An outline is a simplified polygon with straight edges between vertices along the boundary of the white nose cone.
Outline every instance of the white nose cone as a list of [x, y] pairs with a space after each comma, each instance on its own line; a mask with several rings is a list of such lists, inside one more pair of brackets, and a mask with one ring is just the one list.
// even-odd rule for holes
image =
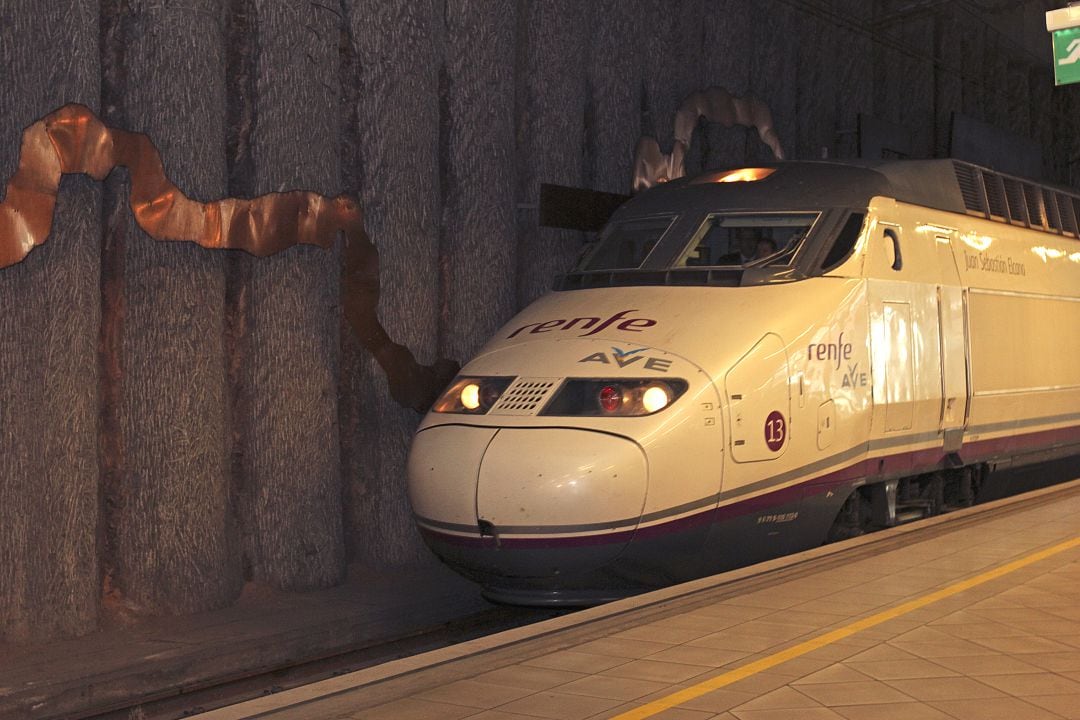
[[477, 528], [476, 507], [476, 481], [485, 450], [498, 431], [488, 428], [448, 425], [422, 431], [414, 438], [407, 464], [408, 495], [414, 512], [420, 523], [436, 523], [432, 527], [455, 528], [457, 532], [474, 534]]
[[500, 533], [518, 535], [572, 535], [632, 529], [636, 527], [644, 505], [647, 487], [647, 466], [642, 449], [630, 440], [592, 431], [549, 428], [500, 430], [487, 449], [481, 464], [477, 492], [478, 518], [493, 524]]

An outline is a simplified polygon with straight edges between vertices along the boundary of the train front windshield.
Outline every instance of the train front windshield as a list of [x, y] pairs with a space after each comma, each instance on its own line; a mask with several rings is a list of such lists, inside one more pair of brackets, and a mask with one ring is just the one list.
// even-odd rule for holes
[[676, 215], [659, 215], [611, 223], [605, 228], [595, 248], [585, 256], [577, 269], [583, 271], [635, 269], [641, 266], [644, 261], [675, 220]]
[[675, 264], [676, 268], [742, 266], [757, 264], [787, 264], [801, 240], [806, 236], [818, 215], [814, 213], [771, 213], [767, 214], [712, 214], [707, 217]]
[[626, 219], [609, 224], [575, 269], [579, 272], [634, 270], [642, 267], [657, 246], [662, 244], [660, 252], [676, 258], [671, 268], [745, 267], [752, 265], [784, 265], [789, 263], [800, 243], [811, 229], [820, 214], [812, 212], [791, 212], [787, 213], [710, 213], [685, 241], [668, 233], [677, 218], [673, 215], [658, 215]]

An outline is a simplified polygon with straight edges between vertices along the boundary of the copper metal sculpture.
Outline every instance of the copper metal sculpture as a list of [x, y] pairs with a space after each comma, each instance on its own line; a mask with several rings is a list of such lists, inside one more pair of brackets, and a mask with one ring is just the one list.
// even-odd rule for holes
[[69, 103], [24, 130], [18, 169], [9, 181], [4, 202], [0, 204], [0, 269], [20, 262], [35, 247], [45, 242], [50, 232], [62, 173], [83, 173], [101, 181], [117, 166], [126, 167], [131, 178], [130, 203], [135, 219], [145, 232], [157, 240], [192, 241], [206, 248], [240, 249], [258, 256], [267, 256], [301, 243], [329, 248], [341, 233], [344, 237], [342, 288], [344, 315], [365, 347], [372, 353], [388, 377], [392, 397], [403, 406], [424, 410], [459, 368], [455, 362], [440, 359], [432, 366], [419, 365], [408, 348], [394, 343], [376, 316], [380, 287], [377, 252], [364, 230], [360, 205], [352, 198], [344, 195], [333, 198], [302, 191], [269, 194], [250, 199], [230, 198], [204, 203], [189, 199], [166, 177], [159, 152], [147, 135], [106, 127], [87, 106]]
[[690, 144], [692, 134], [700, 118], [729, 127], [735, 124], [756, 128], [762, 141], [771, 148], [776, 159], [781, 160], [785, 158], [768, 106], [760, 100], [750, 97], [744, 98], [734, 97], [723, 87], [711, 87], [703, 91], [694, 92], [684, 100], [674, 119], [674, 141], [672, 151], [669, 155], [662, 152], [656, 139], [644, 136], [639, 140], [635, 153], [633, 191], [638, 192], [659, 183], [676, 179], [685, 175], [685, 156]]

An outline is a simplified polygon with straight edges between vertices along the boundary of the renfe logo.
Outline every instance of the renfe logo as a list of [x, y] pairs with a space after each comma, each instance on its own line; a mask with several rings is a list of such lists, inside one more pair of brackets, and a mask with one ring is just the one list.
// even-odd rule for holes
[[564, 331], [573, 329], [586, 331], [579, 334], [580, 337], [592, 336], [617, 323], [616, 330], [628, 332], [638, 332], [658, 324], [656, 320], [644, 318], [628, 318], [627, 315], [638, 310], [630, 309], [620, 311], [603, 320], [599, 317], [578, 317], [570, 319], [560, 319], [528, 324], [521, 326], [508, 335], [508, 340], [527, 330], [529, 334], [534, 334], [548, 332], [556, 330]]
[[852, 344], [843, 342], [843, 332], [840, 332], [837, 342], [814, 343], [808, 344], [808, 361], [816, 360], [821, 361], [836, 361], [836, 369], [840, 368], [841, 360], [850, 360], [853, 349]]

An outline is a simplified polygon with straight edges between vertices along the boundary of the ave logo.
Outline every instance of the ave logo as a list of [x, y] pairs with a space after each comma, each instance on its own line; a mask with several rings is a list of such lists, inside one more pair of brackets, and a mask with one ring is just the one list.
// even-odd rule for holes
[[667, 373], [673, 361], [662, 358], [646, 356], [641, 354], [648, 349], [644, 347], [632, 350], [623, 350], [616, 347], [611, 347], [612, 353], [599, 352], [593, 353], [581, 359], [578, 363], [597, 363], [607, 365], [616, 365], [620, 368], [625, 368], [635, 364], [644, 369]]
[[866, 387], [868, 383], [867, 373], [858, 371], [858, 363], [847, 364], [847, 371], [843, 374], [842, 387], [849, 387], [853, 388], [860, 387]]

